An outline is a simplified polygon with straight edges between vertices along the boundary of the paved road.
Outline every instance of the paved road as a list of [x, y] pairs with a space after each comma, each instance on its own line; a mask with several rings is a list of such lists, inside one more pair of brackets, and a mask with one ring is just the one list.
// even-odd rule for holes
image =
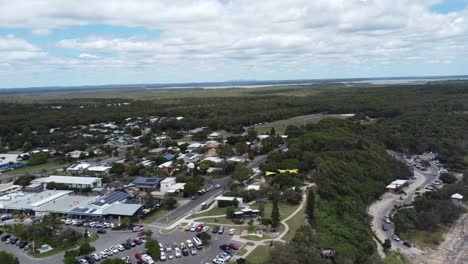
[[[230, 180], [228, 177], [223, 179], [213, 179], [212, 185], [220, 184], [222, 187], [218, 189], [213, 188], [212, 190], [205, 194], [200, 196], [195, 200], [191, 200], [185, 204], [179, 207], [158, 219], [148, 226], [158, 229], [163, 227], [167, 225], [188, 214], [193, 212], [193, 210], [198, 210], [202, 203], [207, 201], [220, 194], [228, 184]], [[169, 216], [169, 223], [167, 221]]]
[[265, 163], [267, 159], [267, 155], [258, 155], [260, 156], [256, 156], [252, 161], [248, 162], [250, 163], [246, 166], [250, 168], [255, 168], [260, 166], [261, 164]]

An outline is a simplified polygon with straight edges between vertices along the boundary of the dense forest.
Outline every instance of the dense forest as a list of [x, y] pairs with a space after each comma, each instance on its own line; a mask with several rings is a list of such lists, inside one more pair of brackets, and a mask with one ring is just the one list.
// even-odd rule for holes
[[[467, 141], [465, 129], [468, 125], [468, 82], [442, 82], [437, 83], [406, 85], [391, 85], [359, 88], [355, 86], [334, 88], [307, 86], [296, 88], [272, 89], [264, 88], [248, 89], [244, 92], [230, 96], [206, 97], [180, 97], [176, 91], [172, 98], [148, 100], [125, 100], [129, 105], [115, 106], [123, 99], [69, 99], [28, 103], [0, 102], [0, 131], [1, 143], [8, 142], [13, 149], [21, 147], [24, 142], [32, 142], [33, 147], [47, 145], [56, 140], [49, 135], [49, 128], [73, 126], [108, 121], [122, 122], [126, 117], [165, 116], [184, 116], [182, 120], [169, 119], [154, 126], [154, 130], [181, 129], [189, 129], [201, 126], [209, 126], [211, 130], [223, 129], [233, 132], [244, 132], [244, 127], [263, 122], [269, 122], [301, 115], [326, 112], [331, 113], [354, 113], [368, 124], [367, 129], [388, 148], [410, 153], [419, 153], [432, 150], [441, 154], [441, 159], [451, 167], [462, 170], [466, 163]], [[61, 106], [60, 110], [51, 106]]]
[[[410, 170], [403, 164], [390, 157], [386, 152], [382, 143], [376, 140], [372, 133], [358, 121], [333, 119], [325, 119], [314, 125], [309, 125], [301, 128], [295, 127], [288, 127], [288, 135], [293, 135], [288, 140], [288, 152], [281, 154], [270, 154], [268, 162], [264, 165], [264, 169], [280, 168], [288, 164], [296, 164], [304, 171], [309, 171], [313, 181], [318, 185], [318, 197], [315, 203], [316, 210], [314, 222], [317, 243], [321, 247], [334, 247], [337, 251], [336, 263], [347, 263], [350, 259], [354, 263], [374, 263], [376, 250], [369, 226], [369, 217], [366, 212], [368, 206], [384, 192], [387, 183], [397, 178], [408, 178], [411, 174]], [[295, 182], [294, 175], [281, 175], [287, 182]]]

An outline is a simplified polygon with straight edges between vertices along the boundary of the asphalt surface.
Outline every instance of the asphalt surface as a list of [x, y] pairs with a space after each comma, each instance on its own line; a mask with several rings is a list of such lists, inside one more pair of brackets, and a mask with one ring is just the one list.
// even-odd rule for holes
[[[193, 210], [197, 210], [201, 205], [203, 203], [209, 200], [222, 193], [224, 189], [229, 183], [230, 179], [226, 178], [222, 179], [214, 179], [212, 183], [212, 190], [200, 196], [196, 199], [192, 200], [161, 217], [148, 226], [150, 227], [161, 228], [172, 223], [178, 219], [190, 213], [193, 213]], [[213, 187], [218, 184], [222, 185], [218, 190]]]

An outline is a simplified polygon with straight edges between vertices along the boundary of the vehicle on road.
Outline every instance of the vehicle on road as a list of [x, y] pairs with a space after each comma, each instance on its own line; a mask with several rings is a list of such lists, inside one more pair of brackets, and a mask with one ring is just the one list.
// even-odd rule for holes
[[398, 242], [400, 241], [400, 239], [397, 235], [393, 234], [395, 235], [392, 235], [392, 239]]
[[220, 184], [216, 184], [215, 187], [217, 189], [221, 188], [221, 185]]
[[99, 234], [105, 234], [108, 232], [104, 229], [98, 229], [97, 232]]

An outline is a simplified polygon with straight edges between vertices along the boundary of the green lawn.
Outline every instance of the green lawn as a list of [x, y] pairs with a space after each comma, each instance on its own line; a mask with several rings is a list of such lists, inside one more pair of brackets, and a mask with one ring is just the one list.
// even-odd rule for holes
[[246, 261], [247, 259], [248, 263], [259, 264], [265, 264], [268, 262], [270, 254], [270, 250], [269, 247], [265, 246], [261, 245], [263, 246], [259, 246], [247, 256]]
[[61, 165], [65, 165], [66, 164], [62, 164], [56, 161], [48, 161], [47, 163], [43, 164], [36, 165], [32, 166], [27, 166], [13, 170], [8, 171], [3, 174], [10, 175], [21, 174], [34, 172], [36, 171], [40, 171], [46, 169], [46, 170], [52, 168], [57, 167]]
[[223, 208], [215, 207], [209, 210], [200, 212], [192, 215], [186, 218], [188, 219], [199, 218], [197, 217], [211, 216], [222, 215], [226, 213], [226, 208]]
[[[298, 207], [299, 206], [294, 206], [283, 203], [278, 203], [280, 214], [281, 219], [285, 219], [286, 218], [294, 212]], [[264, 203], [264, 217], [269, 218], [271, 218], [272, 207], [272, 203], [271, 201]]]
[[390, 251], [384, 260], [384, 264], [411, 264], [411, 262], [409, 258], [405, 255], [400, 252], [394, 251]]
[[253, 235], [247, 235], [245, 236], [241, 236], [241, 238], [254, 241], [258, 241], [266, 239], [265, 237], [260, 237]]
[[163, 216], [169, 212], [169, 211], [163, 208], [160, 209], [151, 215], [147, 217], [146, 217], [141, 221], [145, 224], [149, 224], [153, 222]]
[[99, 236], [96, 234], [89, 238], [85, 238], [81, 239], [80, 240], [76, 245], [70, 247], [64, 248], [55, 248], [42, 254], [37, 255], [36, 257], [39, 258], [43, 258], [52, 256], [68, 250], [74, 249], [82, 241], [86, 241], [90, 243], [91, 243], [99, 239]]
[[307, 124], [314, 124], [319, 122], [320, 120], [331, 117], [336, 118], [345, 119], [346, 117], [341, 116], [337, 115], [325, 114], [312, 114], [310, 115], [299, 116], [291, 118], [276, 121], [266, 124], [253, 127], [259, 134], [264, 134], [270, 132], [271, 128], [274, 127], [277, 134], [284, 134], [285, 129], [289, 125], [294, 125], [299, 126]]
[[413, 230], [409, 232], [400, 235], [403, 240], [408, 240], [422, 247], [428, 247], [433, 249], [435, 248], [442, 242], [444, 234], [448, 231], [448, 228], [440, 226], [434, 231], [425, 231]]
[[289, 230], [283, 238], [283, 240], [288, 241], [290, 241], [294, 236], [297, 230], [300, 226], [304, 225], [306, 219], [305, 216], [305, 205], [297, 214], [286, 222], [288, 224], [289, 228]]

